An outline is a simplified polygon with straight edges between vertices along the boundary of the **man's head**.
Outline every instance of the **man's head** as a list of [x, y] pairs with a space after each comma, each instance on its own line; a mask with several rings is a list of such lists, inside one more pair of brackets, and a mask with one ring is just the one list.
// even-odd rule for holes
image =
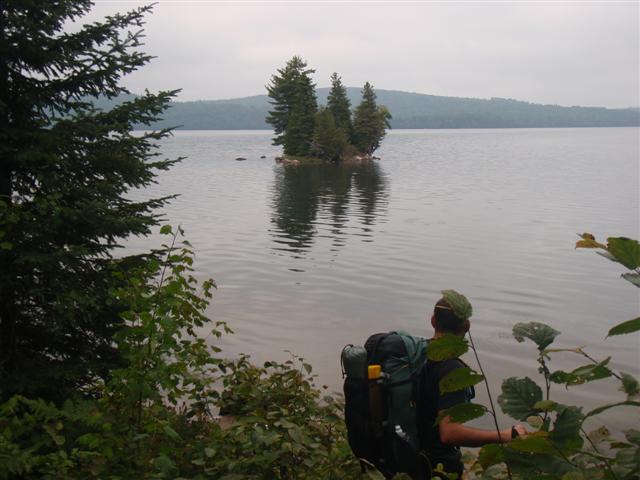
[[443, 296], [435, 305], [431, 321], [437, 335], [447, 333], [464, 336], [470, 327], [469, 319], [472, 313], [472, 308], [466, 297], [452, 290], [443, 290]]

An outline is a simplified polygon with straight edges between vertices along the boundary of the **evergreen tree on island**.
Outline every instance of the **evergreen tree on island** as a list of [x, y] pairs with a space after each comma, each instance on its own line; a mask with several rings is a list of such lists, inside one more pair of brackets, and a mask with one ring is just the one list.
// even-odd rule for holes
[[348, 137], [345, 131], [336, 124], [335, 118], [328, 108], [321, 108], [315, 116], [315, 126], [312, 144], [311, 154], [319, 158], [334, 161], [338, 161], [348, 144]]
[[372, 154], [379, 146], [386, 133], [386, 129], [390, 127], [389, 121], [392, 117], [388, 110], [385, 106], [378, 106], [376, 102], [376, 95], [374, 90], [370, 83], [366, 82], [362, 90], [362, 101], [357, 107], [354, 113], [352, 143], [362, 152], [368, 154]]
[[95, 109], [88, 99], [100, 96], [112, 99], [128, 91], [119, 84], [120, 78], [147, 63], [151, 57], [140, 52], [144, 15], [152, 8], [144, 7], [108, 17], [103, 21], [89, 24], [72, 33], [63, 32], [64, 26], [88, 13], [93, 3], [88, 0], [35, 1], [3, 0], [0, 4], [0, 120], [0, 346], [0, 402], [16, 394], [61, 401], [72, 393], [90, 393], [91, 386], [123, 362], [116, 350], [112, 334], [123, 326], [121, 312], [129, 308], [112, 294], [142, 259], [134, 257], [114, 259], [111, 252], [129, 235], [146, 235], [159, 220], [155, 210], [169, 200], [165, 198], [137, 201], [129, 196], [130, 189], [141, 189], [153, 183], [156, 171], [167, 169], [174, 161], [155, 159], [154, 142], [168, 135], [168, 131], [132, 133], [133, 125], [155, 122], [176, 92], [143, 95], [103, 112]]
[[317, 110], [317, 103], [315, 91], [315, 86], [308, 74], [303, 74], [296, 79], [295, 86], [295, 95], [291, 112], [284, 135], [283, 144], [283, 149], [286, 154], [297, 156], [309, 156], [311, 145], [315, 124], [315, 117]]
[[283, 145], [285, 154], [303, 156], [308, 155], [314, 128], [314, 119], [317, 108], [315, 86], [311, 79], [311, 75], [315, 70], [307, 68], [307, 63], [300, 57], [294, 56], [283, 69], [279, 69], [276, 75], [272, 76], [270, 83], [267, 87], [268, 95], [272, 100], [273, 109], [269, 113], [265, 121], [273, 126], [276, 135], [273, 139], [273, 145]]
[[331, 77], [332, 86], [329, 94], [327, 107], [318, 111], [315, 88], [310, 75], [316, 71], [307, 67], [306, 61], [295, 55], [287, 64], [272, 77], [267, 89], [273, 108], [265, 120], [274, 127], [273, 145], [283, 145], [284, 154], [299, 157], [313, 156], [324, 160], [337, 161], [341, 159], [355, 157], [358, 153], [370, 156], [379, 146], [391, 117], [386, 107], [377, 105], [373, 87], [367, 82], [362, 91], [363, 99], [355, 112], [355, 120], [351, 119], [350, 103], [346, 94], [346, 89], [337, 73], [333, 73]]
[[333, 116], [336, 127], [340, 129], [350, 138], [352, 134], [351, 107], [350, 102], [347, 96], [346, 88], [344, 87], [338, 74], [334, 72], [331, 77], [331, 88], [327, 100], [327, 107]]

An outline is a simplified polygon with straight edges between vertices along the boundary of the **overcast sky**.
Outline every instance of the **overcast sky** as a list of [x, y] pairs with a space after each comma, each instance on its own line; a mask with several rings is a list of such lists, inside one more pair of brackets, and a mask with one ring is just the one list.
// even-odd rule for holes
[[[483, 98], [502, 97], [549, 104], [619, 107], [640, 106], [640, 2], [344, 2], [240, 2], [160, 0], [148, 18], [145, 50], [156, 57], [150, 65], [126, 78], [125, 84], [133, 91], [183, 88], [179, 100], [234, 98], [265, 93], [265, 86], [271, 75], [293, 55], [301, 55], [315, 71], [317, 86], [328, 86], [330, 73], [337, 71], [346, 85], [359, 87], [368, 80], [377, 88], [400, 90], [439, 95]], [[110, 13], [127, 10], [147, 2], [97, 0], [92, 14], [84, 19], [92, 21]]]

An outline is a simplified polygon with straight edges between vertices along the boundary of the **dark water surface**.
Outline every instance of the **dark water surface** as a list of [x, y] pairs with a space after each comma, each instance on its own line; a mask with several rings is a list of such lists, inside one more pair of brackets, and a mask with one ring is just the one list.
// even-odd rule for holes
[[[638, 375], [640, 361], [638, 335], [603, 339], [611, 325], [636, 317], [640, 311], [638, 289], [620, 278], [623, 268], [589, 251], [573, 249], [577, 232], [590, 231], [600, 240], [610, 236], [639, 237], [639, 130], [635, 128], [590, 129], [408, 130], [391, 132], [377, 153], [382, 159], [371, 164], [351, 166], [283, 166], [273, 163], [279, 150], [270, 145], [270, 131], [180, 131], [161, 145], [164, 155], [189, 157], [161, 178], [150, 194], [181, 194], [166, 210], [168, 221], [182, 225], [196, 249], [197, 275], [216, 279], [219, 288], [209, 312], [214, 319], [227, 321], [236, 333], [219, 342], [229, 355], [245, 351], [257, 361], [288, 358], [287, 349], [306, 358], [329, 390], [341, 390], [339, 352], [346, 343], [362, 343], [370, 333], [399, 328], [428, 337], [427, 314], [443, 288], [453, 288], [467, 295], [475, 307], [472, 332], [488, 377], [497, 396], [502, 378], [527, 375], [537, 378], [534, 346], [517, 343], [510, 334], [515, 322], [542, 321], [563, 332], [555, 346], [584, 346], [598, 359], [612, 354], [614, 368]], [[591, 406], [623, 399], [615, 383], [605, 380], [567, 391], [554, 385], [552, 397]], [[552, 364], [557, 369], [572, 369], [585, 363], [569, 354], [557, 354]], [[639, 421], [621, 409], [608, 417], [617, 429]], [[157, 246], [157, 237], [131, 241], [131, 250]], [[480, 402], [487, 397], [479, 388]]]

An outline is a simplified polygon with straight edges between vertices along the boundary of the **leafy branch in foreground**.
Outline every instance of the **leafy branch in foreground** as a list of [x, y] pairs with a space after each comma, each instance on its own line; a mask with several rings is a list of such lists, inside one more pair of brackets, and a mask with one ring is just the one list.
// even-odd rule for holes
[[[583, 233], [580, 240], [576, 243], [576, 248], [584, 248], [597, 249], [597, 253], [602, 256], [629, 269], [631, 271], [621, 274], [623, 278], [640, 289], [640, 245], [637, 240], [624, 237], [608, 237], [606, 245], [596, 241], [594, 236], [589, 233]], [[640, 317], [638, 317], [618, 324], [610, 329], [607, 336], [612, 336], [630, 333], [640, 330]]]
[[[630, 429], [624, 432], [626, 443], [613, 438], [604, 425], [588, 433], [585, 429], [587, 420], [613, 408], [628, 408], [636, 419], [640, 411], [640, 387], [637, 379], [628, 373], [613, 371], [609, 365], [611, 357], [601, 360], [594, 359], [582, 348], [549, 348], [560, 332], [547, 325], [536, 322], [514, 324], [513, 336], [519, 343], [529, 339], [537, 346], [539, 371], [544, 381], [544, 391], [530, 378], [510, 378], [503, 381], [502, 392], [498, 400], [504, 413], [519, 421], [525, 420], [537, 430], [532, 434], [512, 442], [501, 450], [498, 445], [487, 445], [480, 450], [474, 470], [476, 474], [488, 479], [504, 478], [507, 465], [514, 478], [543, 478], [551, 480], [598, 479], [631, 480], [640, 476], [640, 430]], [[600, 380], [613, 377], [620, 382], [620, 390], [625, 394], [626, 399], [598, 407], [586, 413], [579, 407], [559, 404], [550, 398], [551, 387], [554, 383], [563, 385], [567, 388]], [[601, 255], [634, 271], [623, 274], [622, 278], [639, 287], [640, 248], [637, 241], [621, 237], [609, 238], [606, 245], [597, 242], [591, 234], [583, 234], [575, 247], [602, 249]], [[549, 365], [552, 353], [573, 353], [588, 360], [588, 364], [579, 366], [570, 372], [558, 371], [551, 372]], [[609, 336], [637, 332], [639, 319], [634, 319], [616, 326], [610, 330]]]

